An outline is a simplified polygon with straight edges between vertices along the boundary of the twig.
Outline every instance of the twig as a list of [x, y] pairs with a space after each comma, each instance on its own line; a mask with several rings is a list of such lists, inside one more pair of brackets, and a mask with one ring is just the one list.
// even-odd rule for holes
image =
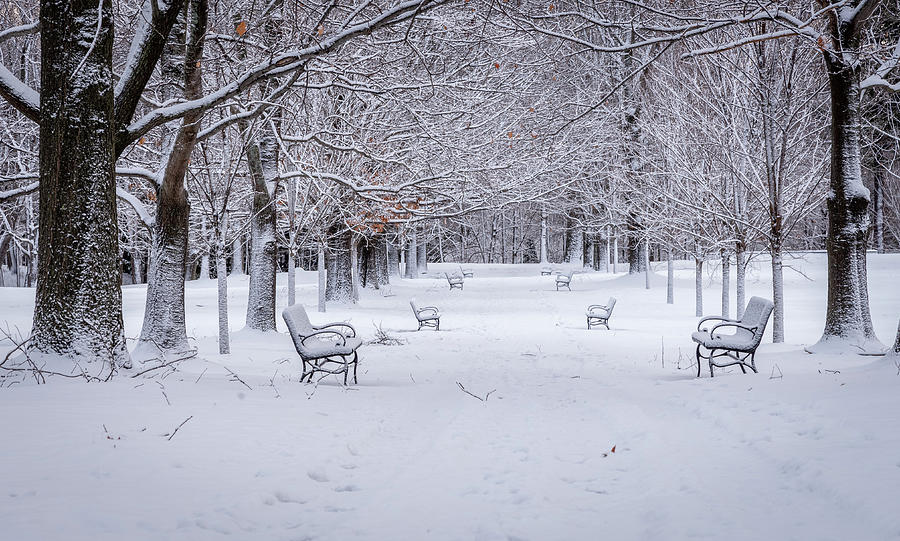
[[171, 403], [165, 391], [165, 387], [164, 386], [161, 382], [157, 381], [157, 385], [158, 384], [165, 399], [167, 403], [167, 404], [171, 406]]
[[[772, 372], [769, 379], [779, 379], [783, 378], [783, 374], [777, 364], [776, 363], [773, 367]], [[778, 371], [778, 375], [776, 377], [775, 373], [776, 369]]]
[[485, 403], [489, 397], [492, 393], [496, 392], [496, 389], [490, 391], [486, 394], [484, 398], [481, 397], [467, 390], [461, 383], [457, 381], [458, 387], [465, 393]]
[[233, 378], [229, 381], [238, 381], [250, 390], [253, 391], [252, 387], [248, 385], [245, 381], [240, 378], [237, 374], [227, 367], [223, 366], [229, 373], [232, 377]]
[[168, 436], [167, 441], [170, 441], [182, 426], [192, 419], [192, 416], [187, 417], [182, 423], [178, 425], [174, 431]]
[[206, 367], [201, 373], [195, 381], [195, 383], [198, 383], [202, 377], [208, 369], [208, 367]]
[[141, 371], [132, 375], [131, 377], [135, 378], [144, 374], [163, 368], [169, 367], [174, 364], [197, 356], [197, 350], [191, 350], [186, 356], [177, 358], [160, 364], [147, 369]]

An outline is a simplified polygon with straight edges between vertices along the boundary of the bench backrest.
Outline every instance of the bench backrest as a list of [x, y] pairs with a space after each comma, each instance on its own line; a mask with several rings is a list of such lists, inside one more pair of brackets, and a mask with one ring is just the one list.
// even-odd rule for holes
[[754, 348], [761, 342], [766, 326], [774, 307], [773, 303], [767, 299], [755, 296], [749, 300], [740, 322], [744, 325], [751, 327], [756, 327], [755, 332], [751, 332], [745, 329], [738, 328], [734, 335], [744, 337]]
[[287, 326], [292, 339], [298, 351], [303, 348], [302, 343], [303, 338], [316, 332], [309, 319], [305, 309], [301, 304], [295, 304], [284, 309], [282, 313], [283, 318]]
[[411, 298], [410, 301], [410, 305], [415, 314], [418, 316], [418, 308], [415, 301], [415, 298]]
[[611, 314], [616, 303], [617, 302], [615, 297], [610, 297], [606, 306], [607, 306], [608, 315], [612, 315]]

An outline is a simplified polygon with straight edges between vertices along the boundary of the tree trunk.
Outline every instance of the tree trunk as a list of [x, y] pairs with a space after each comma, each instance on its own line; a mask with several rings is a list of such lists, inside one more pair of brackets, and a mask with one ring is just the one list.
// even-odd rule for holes
[[578, 266], [579, 268], [583, 266], [583, 228], [577, 222], [578, 213], [573, 212], [577, 217], [574, 219], [567, 218], [565, 237], [565, 250], [564, 261]]
[[[869, 191], [862, 185], [860, 155], [859, 66], [855, 60], [850, 65], [840, 56], [825, 50], [824, 54], [828, 71], [831, 100], [832, 128], [832, 150], [830, 187], [827, 199], [828, 223], [826, 246], [828, 257], [828, 299], [824, 332], [818, 343], [808, 348], [809, 351], [880, 352], [885, 349], [875, 335], [869, 308], [866, 266], [866, 239], [868, 232], [868, 215]], [[841, 36], [845, 43], [853, 47], [855, 35]], [[837, 30], [843, 34], [858, 30], [841, 28]]]
[[644, 272], [645, 278], [645, 289], [649, 290], [651, 287], [650, 278], [651, 270], [649, 262], [649, 240], [646, 240], [642, 243], [644, 244], [643, 255]]
[[416, 253], [416, 260], [417, 274], [427, 273], [428, 269], [427, 264], [427, 246], [426, 242], [423, 237], [423, 240], [417, 244]]
[[546, 211], [542, 209], [541, 212], [541, 227], [540, 250], [540, 264], [548, 264], [548, 232]]
[[646, 247], [645, 243], [641, 239], [643, 228], [635, 216], [629, 215], [627, 222], [628, 230], [628, 241], [627, 254], [629, 266], [629, 274], [637, 274], [645, 271]]
[[327, 280], [326, 259], [324, 245], [320, 244], [318, 247], [317, 260], [318, 282], [318, 311], [324, 313], [326, 310], [326, 298]]
[[674, 304], [674, 265], [671, 246], [667, 247], [667, 304]]
[[721, 255], [722, 288], [721, 295], [722, 317], [729, 318], [730, 310], [730, 253], [726, 250], [722, 249], [720, 253]]
[[40, 183], [38, 274], [31, 346], [33, 352], [76, 360], [101, 363], [99, 368], [83, 367], [101, 378], [113, 374], [117, 365], [130, 366], [123, 327], [115, 185], [114, 102], [112, 63], [113, 13], [111, 0], [101, 1], [99, 14], [97, 2], [65, 0], [42, 0], [40, 9], [41, 45], [40, 139], [39, 143]]
[[784, 343], [784, 299], [783, 266], [782, 255], [780, 246], [772, 251], [771, 256], [772, 271], [773, 291], [773, 343]]
[[703, 316], [703, 271], [702, 273], [704, 260], [702, 258], [695, 256], [695, 314], [698, 318]]
[[405, 265], [405, 278], [411, 279], [417, 277], [417, 254], [418, 250], [417, 243], [417, 237], [415, 228], [412, 228], [411, 234], [407, 245]]
[[276, 134], [270, 129], [264, 129], [261, 134], [258, 143], [252, 139], [247, 145], [247, 162], [250, 173], [253, 193], [250, 224], [250, 269], [249, 292], [246, 323], [247, 328], [262, 331], [275, 331], [276, 278], [277, 268], [276, 217], [274, 201], [274, 186], [278, 173], [278, 159], [279, 149]]
[[293, 250], [290, 250], [288, 254], [288, 268], [287, 272], [288, 276], [288, 306], [292, 306], [295, 304], [296, 294], [296, 262], [294, 258]]
[[387, 268], [388, 276], [401, 277], [400, 268], [400, 251], [394, 244], [386, 242], [387, 256]]
[[232, 275], [240, 275], [244, 274], [243, 253], [243, 246], [239, 238], [237, 238], [233, 241], [232, 248]]
[[617, 271], [618, 261], [619, 252], [618, 245], [618, 236], [613, 237], [613, 260], [612, 271], [614, 275]]
[[[180, 128], [173, 140], [157, 193], [157, 213], [152, 232], [150, 262], [147, 274], [148, 284], [144, 318], [141, 333], [133, 355], [137, 359], [144, 359], [188, 350], [185, 322], [184, 282], [189, 274], [188, 238], [190, 206], [184, 180], [200, 126], [201, 114], [189, 114], [184, 117]], [[202, 54], [207, 15], [206, 2], [192, 2], [193, 16], [189, 48], [185, 48], [185, 18], [179, 17], [162, 60], [163, 69], [173, 88], [177, 85], [178, 78], [184, 77], [184, 99], [196, 99], [202, 95], [202, 75], [199, 60]]]
[[332, 240], [326, 263], [327, 273], [327, 283], [325, 291], [325, 300], [345, 303], [354, 301], [353, 286], [353, 268], [354, 262], [351, 255], [352, 234], [348, 231], [341, 234]]
[[607, 234], [605, 244], [605, 254], [603, 266], [606, 273], [611, 271], [610, 261], [611, 251], [611, 233], [610, 228], [607, 228]]
[[874, 232], [874, 243], [876, 251], [881, 254], [885, 253], [884, 240], [884, 222], [883, 199], [883, 174], [880, 167], [877, 163], [873, 169], [873, 190]]
[[227, 295], [228, 294], [227, 275], [226, 247], [225, 242], [221, 242], [217, 245], [216, 254], [216, 265], [218, 292], [218, 341], [220, 354], [230, 354], [230, 349]]
[[388, 251], [389, 245], [385, 235], [377, 235], [374, 240], [374, 244], [370, 249], [372, 253], [372, 280], [377, 288], [390, 284], [389, 259]]
[[736, 245], [735, 257], [736, 259], [736, 318], [741, 320], [746, 303], [745, 299], [746, 295], [746, 266], [745, 245], [742, 241], [738, 241]]

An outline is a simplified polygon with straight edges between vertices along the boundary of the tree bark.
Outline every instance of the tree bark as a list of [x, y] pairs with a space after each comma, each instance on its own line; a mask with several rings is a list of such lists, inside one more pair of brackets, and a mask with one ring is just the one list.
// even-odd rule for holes
[[720, 253], [721, 255], [721, 263], [722, 267], [721, 271], [722, 275], [722, 286], [721, 297], [722, 317], [726, 318], [730, 318], [730, 267], [731, 263], [730, 258], [730, 253], [723, 248]]
[[702, 274], [704, 260], [702, 258], [695, 256], [695, 314], [698, 318], [703, 316], [703, 272]]
[[[866, 266], [866, 239], [868, 232], [868, 215], [869, 193], [861, 181], [860, 147], [859, 63], [845, 61], [846, 52], [839, 55], [826, 50], [824, 54], [828, 71], [832, 120], [832, 146], [830, 188], [827, 199], [828, 223], [826, 246], [828, 257], [828, 298], [824, 332], [818, 343], [808, 348], [808, 351], [881, 352], [884, 348], [875, 335], [869, 308]], [[832, 23], [832, 31], [846, 47], [855, 48], [858, 29]]]
[[40, 186], [38, 273], [31, 347], [32, 352], [101, 364], [99, 369], [90, 369], [91, 373], [103, 377], [111, 375], [119, 365], [130, 365], [123, 327], [115, 181], [114, 101], [112, 64], [113, 12], [111, 0], [101, 1], [99, 13], [97, 2], [86, 0], [41, 0], [41, 51], [40, 138], [39, 146]]
[[[188, 246], [190, 205], [185, 184], [187, 169], [200, 127], [201, 115], [194, 113], [185, 116], [170, 149], [157, 193], [158, 207], [152, 233], [150, 263], [147, 274], [148, 287], [142, 330], [133, 356], [139, 360], [188, 350], [185, 322], [184, 282], [189, 274]], [[163, 71], [171, 81], [170, 87], [176, 87], [178, 78], [184, 78], [184, 99], [196, 99], [202, 95], [201, 67], [197, 65], [201, 57], [207, 21], [207, 2], [190, 2], [193, 13], [189, 46], [185, 49], [185, 14], [179, 16], [163, 58]]]
[[329, 252], [326, 259], [327, 277], [325, 300], [345, 303], [354, 302], [353, 281], [353, 268], [354, 262], [351, 255], [352, 233], [348, 231], [332, 238]]

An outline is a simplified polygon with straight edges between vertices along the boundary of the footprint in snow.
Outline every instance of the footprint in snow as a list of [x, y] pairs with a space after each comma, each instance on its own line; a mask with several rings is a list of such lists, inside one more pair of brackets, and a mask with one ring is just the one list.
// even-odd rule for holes
[[328, 482], [329, 480], [328, 476], [324, 472], [314, 471], [308, 471], [308, 477], [313, 480], [319, 482]]

